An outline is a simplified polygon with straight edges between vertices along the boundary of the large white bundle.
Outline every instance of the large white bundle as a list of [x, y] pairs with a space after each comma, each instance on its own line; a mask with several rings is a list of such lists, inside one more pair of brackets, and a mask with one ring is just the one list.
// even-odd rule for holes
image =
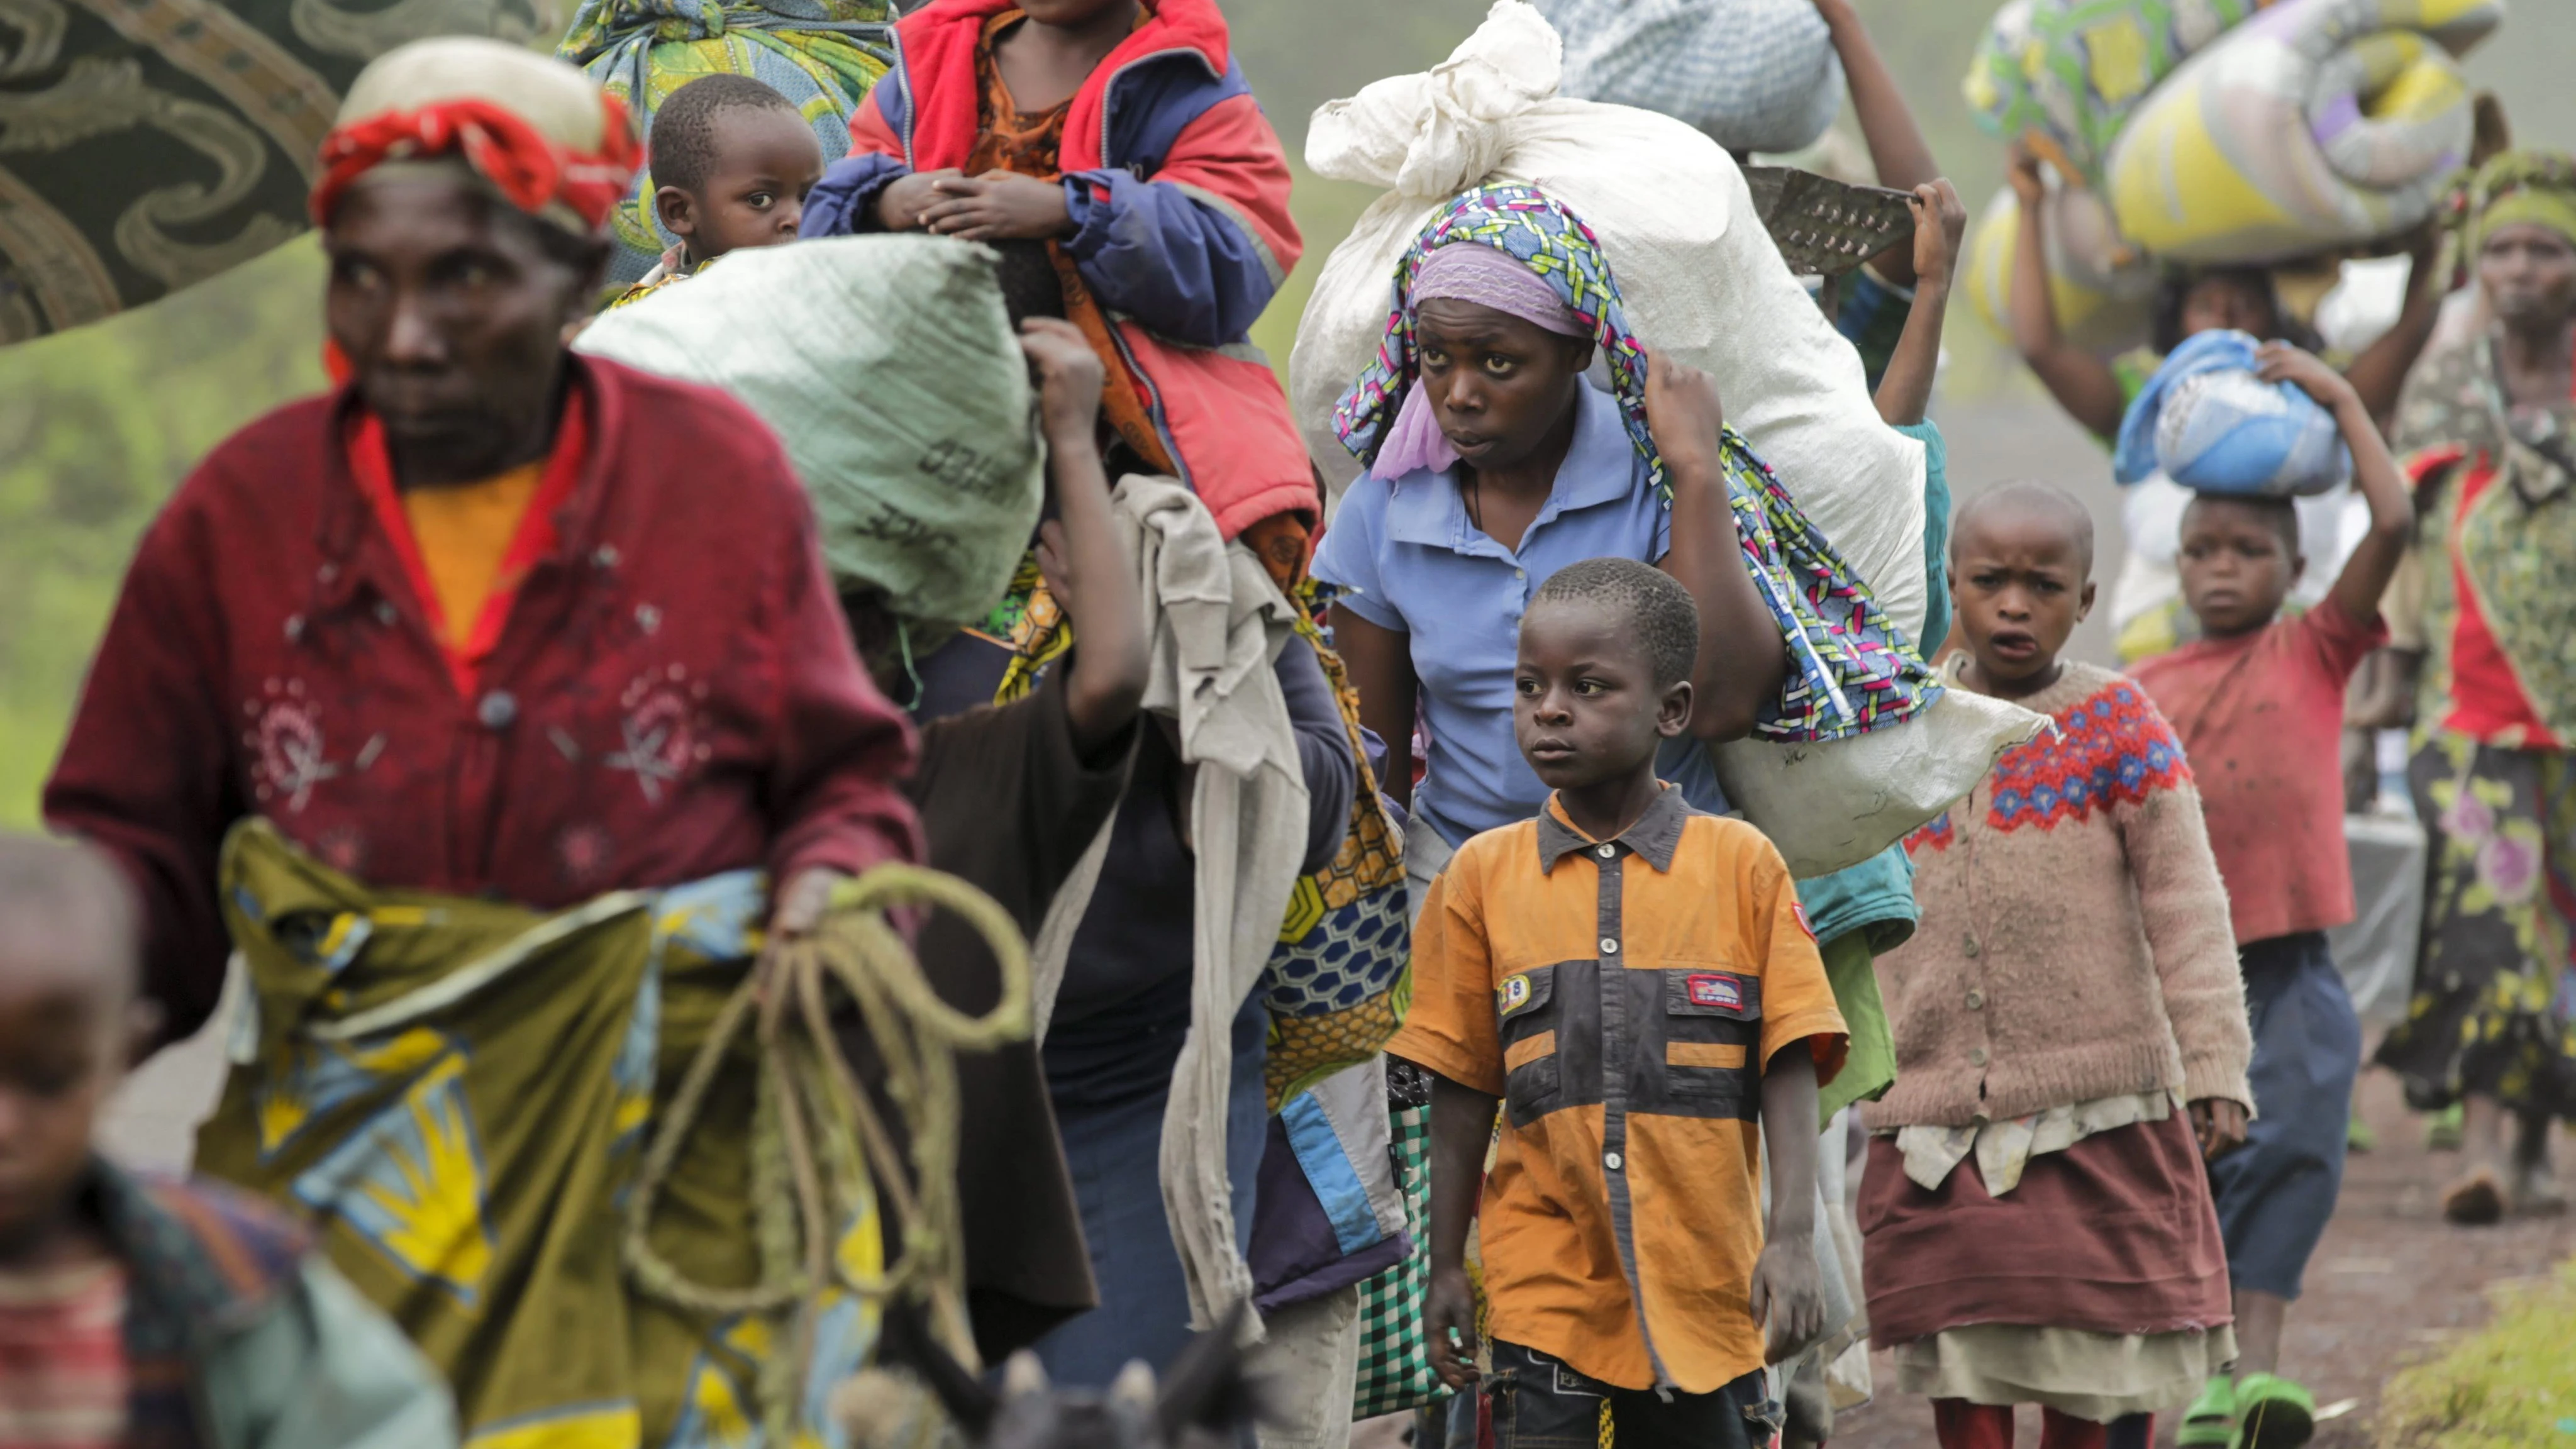
[[1810, 879], [1866, 861], [1963, 797], [2007, 748], [2033, 738], [2048, 723], [2042, 716], [2007, 702], [1953, 688], [1944, 692], [1917, 717], [1900, 726], [1826, 743], [1785, 744], [1738, 740], [1716, 747], [1713, 760], [1729, 802], [1770, 836], [1796, 879]]
[[1832, 329], [1756, 217], [1742, 173], [1723, 149], [1687, 124], [1642, 110], [1558, 98], [1560, 39], [1523, 0], [1497, 0], [1483, 26], [1432, 72], [1388, 78], [1316, 111], [1305, 159], [1318, 175], [1388, 187], [1324, 264], [1302, 319], [1290, 366], [1292, 402], [1309, 447], [1337, 495], [1361, 470], [1332, 432], [1332, 405], [1373, 359], [1386, 325], [1397, 263], [1440, 206], [1471, 187], [1500, 181], [1535, 185], [1563, 202], [1595, 231], [1625, 296], [1627, 315], [1646, 347], [1711, 373], [1730, 418], [1905, 630], [1919, 632], [1925, 613], [1923, 448], [1879, 420], [1854, 349]]
[[1538, 8], [1564, 40], [1563, 95], [1642, 108], [1684, 120], [1733, 151], [1793, 152], [1812, 144], [1831, 124], [1844, 96], [1845, 78], [1829, 30], [1811, 0], [1536, 0]]
[[[1594, 230], [1624, 293], [1627, 316], [1646, 347], [1712, 373], [1733, 423], [1777, 473], [1789, 493], [1909, 634], [1921, 631], [1926, 604], [1922, 446], [1883, 425], [1867, 392], [1858, 355], [1829, 325], [1758, 220], [1742, 173], [1725, 151], [1687, 124], [1645, 111], [1558, 98], [1559, 38], [1527, 3], [1498, 0], [1483, 26], [1433, 72], [1384, 80], [1316, 112], [1306, 158], [1319, 175], [1388, 187], [1326, 263], [1304, 314], [1291, 363], [1291, 398], [1310, 447], [1338, 496], [1360, 469], [1332, 432], [1332, 406], [1374, 357], [1386, 325], [1398, 261], [1434, 213], [1463, 190], [1497, 181], [1535, 185], [1561, 200]], [[1828, 743], [1729, 742], [1715, 752], [1721, 782], [1749, 819], [1767, 832], [1802, 879], [1864, 861], [1965, 794], [2006, 747], [2032, 736], [2043, 721], [2010, 704], [1952, 693], [1906, 723]]]

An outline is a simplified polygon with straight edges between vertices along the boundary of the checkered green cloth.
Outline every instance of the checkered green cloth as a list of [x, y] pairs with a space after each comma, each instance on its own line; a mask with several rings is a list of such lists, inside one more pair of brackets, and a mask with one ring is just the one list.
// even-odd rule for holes
[[1426, 1073], [1409, 1063], [1389, 1062], [1390, 1146], [1411, 1232], [1413, 1251], [1407, 1258], [1360, 1284], [1360, 1354], [1353, 1412], [1354, 1421], [1410, 1410], [1443, 1400], [1451, 1395], [1432, 1368], [1423, 1326], [1423, 1309], [1429, 1281], [1428, 1218], [1429, 1081]]

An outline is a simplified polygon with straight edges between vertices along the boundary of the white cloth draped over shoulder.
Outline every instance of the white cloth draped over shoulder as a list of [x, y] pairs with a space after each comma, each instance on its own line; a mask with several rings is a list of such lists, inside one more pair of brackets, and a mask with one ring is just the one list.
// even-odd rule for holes
[[[1196, 869], [1191, 1022], [1174, 1075], [1161, 1141], [1160, 1174], [1164, 1205], [1189, 1291], [1194, 1326], [1203, 1329], [1254, 1292], [1250, 1269], [1237, 1249], [1226, 1164], [1232, 1020], [1272, 955], [1307, 848], [1309, 798], [1292, 723], [1272, 665], [1292, 632], [1293, 608], [1246, 545], [1223, 541], [1212, 517], [1187, 487], [1170, 478], [1129, 475], [1114, 490], [1114, 515], [1138, 572], [1148, 623], [1150, 675], [1143, 708], [1177, 726], [1178, 753], [1191, 778], [1188, 822]], [[1036, 1029], [1043, 1040], [1076, 929], [1093, 896], [1115, 821], [1105, 824], [1051, 905], [1034, 941]], [[1247, 1338], [1259, 1338], [1258, 1315], [1245, 1315]]]

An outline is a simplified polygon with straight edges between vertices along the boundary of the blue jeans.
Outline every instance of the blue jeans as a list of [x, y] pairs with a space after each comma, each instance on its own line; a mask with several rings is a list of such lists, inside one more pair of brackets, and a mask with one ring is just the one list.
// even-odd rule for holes
[[2312, 932], [2248, 943], [2240, 953], [2254, 1047], [2250, 1075], [2256, 1110], [2245, 1144], [2209, 1163], [2210, 1178], [2233, 1286], [2296, 1299], [2306, 1266], [2333, 1212], [2344, 1167], [2350, 1104], [2360, 1057], [2360, 1024], [2322, 934]]
[[[1058, 1105], [1058, 1125], [1077, 1197], [1100, 1305], [1053, 1328], [1033, 1346], [1053, 1385], [1106, 1388], [1129, 1360], [1140, 1359], [1160, 1373], [1191, 1339], [1188, 1291], [1162, 1201], [1159, 1158], [1167, 1090], [1108, 1107]], [[1227, 1136], [1227, 1167], [1237, 1249], [1248, 1250], [1268, 1118], [1264, 1085], [1266, 1018], [1256, 1002], [1236, 1017]]]

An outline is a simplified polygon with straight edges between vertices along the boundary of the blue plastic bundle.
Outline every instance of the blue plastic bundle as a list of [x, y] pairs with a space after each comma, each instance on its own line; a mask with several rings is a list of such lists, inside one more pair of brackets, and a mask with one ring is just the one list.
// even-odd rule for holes
[[2256, 374], [2257, 339], [2239, 330], [2197, 333], [2173, 351], [2131, 405], [2121, 424], [2114, 460], [2117, 481], [2133, 484], [2159, 471], [2187, 489], [2221, 494], [2291, 496], [2322, 493], [2349, 479], [2352, 460], [2333, 415], [2292, 382], [2264, 383]]

